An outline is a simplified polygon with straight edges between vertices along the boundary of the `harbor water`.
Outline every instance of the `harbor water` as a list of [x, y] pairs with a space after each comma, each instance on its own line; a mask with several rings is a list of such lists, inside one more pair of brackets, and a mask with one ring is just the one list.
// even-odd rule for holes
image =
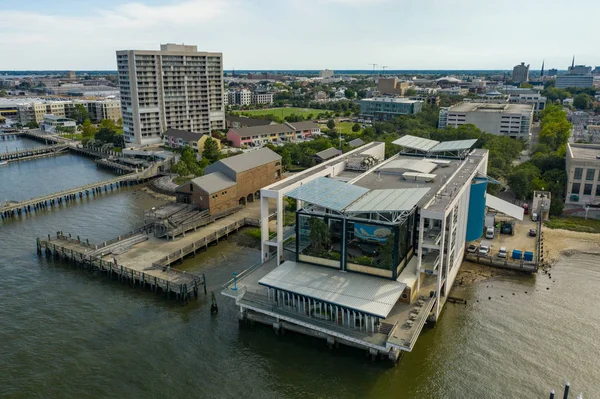
[[[35, 239], [60, 230], [96, 241], [106, 240], [140, 225], [144, 210], [162, 203], [135, 186], [54, 210], [0, 223], [0, 398], [241, 398], [545, 398], [550, 388], [560, 388], [568, 379], [574, 393], [583, 392], [586, 399], [600, 396], [600, 306], [600, 263], [594, 255], [576, 254], [562, 260], [552, 270], [552, 279], [546, 275], [501, 277], [457, 289], [453, 294], [467, 299], [467, 305], [447, 304], [436, 327], [425, 330], [412, 353], [406, 353], [395, 368], [382, 361], [371, 362], [361, 350], [342, 347], [330, 351], [321, 340], [290, 333], [277, 337], [268, 326], [238, 326], [236, 307], [219, 294], [221, 284], [261, 258], [258, 251], [237, 244], [235, 238], [222, 242], [177, 267], [185, 270], [206, 275], [209, 294], [184, 306], [176, 302], [40, 256], [35, 253]], [[110, 177], [87, 158], [66, 155], [0, 167], [0, 199], [26, 198]], [[216, 291], [219, 315], [210, 316], [210, 291]]]

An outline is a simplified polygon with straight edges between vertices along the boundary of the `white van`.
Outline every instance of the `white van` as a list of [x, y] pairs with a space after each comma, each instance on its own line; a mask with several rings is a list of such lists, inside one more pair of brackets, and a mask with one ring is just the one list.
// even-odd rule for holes
[[537, 222], [538, 218], [538, 214], [536, 213], [532, 213], [532, 217], [531, 217], [533, 222]]
[[495, 232], [494, 227], [487, 227], [486, 231], [485, 236], [487, 239], [493, 239], [495, 234]]

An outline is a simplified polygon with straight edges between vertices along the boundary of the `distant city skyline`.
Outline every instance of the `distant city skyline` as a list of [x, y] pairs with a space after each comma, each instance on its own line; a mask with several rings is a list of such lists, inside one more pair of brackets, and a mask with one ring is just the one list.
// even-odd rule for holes
[[[521, 61], [531, 65], [533, 71], [539, 70], [545, 59], [545, 69], [567, 69], [574, 54], [576, 64], [600, 66], [600, 55], [594, 45], [594, 23], [571, 23], [580, 19], [582, 9], [588, 15], [600, 14], [600, 3], [592, 0], [582, 0], [576, 4], [562, 0], [551, 5], [540, 0], [521, 2], [510, 0], [501, 7], [489, 6], [473, 0], [408, 2], [404, 5], [392, 0], [183, 0], [174, 1], [154, 0], [110, 0], [92, 4], [75, 0], [56, 0], [49, 8], [42, 0], [3, 0], [0, 19], [0, 70], [116, 70], [115, 51], [133, 49], [157, 50], [161, 43], [181, 43], [197, 45], [199, 50], [223, 52], [225, 70], [266, 70], [371, 69], [370, 63], [387, 66], [387, 70], [510, 70]], [[567, 34], [554, 34], [560, 27], [568, 27]]]

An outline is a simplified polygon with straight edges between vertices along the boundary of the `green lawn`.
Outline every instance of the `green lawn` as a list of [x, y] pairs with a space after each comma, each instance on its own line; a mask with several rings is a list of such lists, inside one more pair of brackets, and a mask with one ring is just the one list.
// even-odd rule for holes
[[330, 112], [327, 110], [304, 108], [297, 108], [291, 107], [289, 108], [275, 108], [254, 110], [236, 111], [231, 112], [236, 115], [241, 115], [256, 116], [273, 114], [274, 115], [281, 118], [284, 118], [293, 114], [305, 116], [311, 113], [315, 119], [319, 113], [323, 113]]
[[[357, 132], [353, 132], [352, 129], [353, 124], [354, 126], [354, 122], [339, 122], [341, 123], [336, 123], [335, 129], [343, 135], [360, 135], [362, 130], [362, 129]], [[321, 130], [325, 130], [327, 129], [327, 125], [325, 124], [321, 124], [320, 126]]]
[[189, 177], [184, 177], [178, 176], [180, 177], [177, 177], [172, 180], [175, 184], [180, 185], [185, 183], [191, 180], [191, 178]]
[[545, 222], [545, 227], [553, 229], [562, 229], [581, 232], [600, 233], [600, 220], [596, 219], [586, 219], [575, 217], [552, 217], [551, 220]]

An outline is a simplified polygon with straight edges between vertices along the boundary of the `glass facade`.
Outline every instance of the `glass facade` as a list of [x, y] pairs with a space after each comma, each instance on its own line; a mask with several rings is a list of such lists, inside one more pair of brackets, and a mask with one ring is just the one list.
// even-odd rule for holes
[[301, 210], [297, 212], [297, 261], [345, 270], [391, 278], [396, 278], [414, 252], [416, 221], [416, 216], [413, 212], [402, 224], [393, 225], [358, 219], [344, 219], [338, 216], [318, 215], [309, 214]]

